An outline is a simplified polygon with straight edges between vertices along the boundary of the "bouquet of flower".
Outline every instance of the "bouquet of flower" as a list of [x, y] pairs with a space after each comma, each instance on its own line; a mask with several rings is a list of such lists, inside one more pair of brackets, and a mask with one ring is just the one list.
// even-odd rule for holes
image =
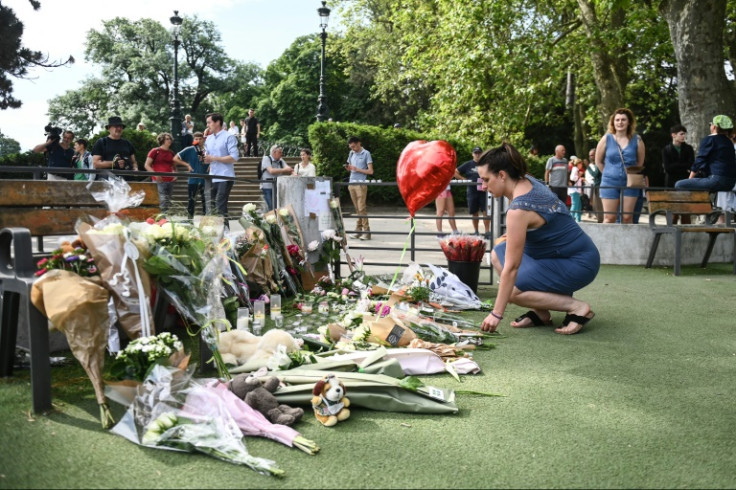
[[344, 223], [340, 205], [340, 201], [338, 197], [334, 197], [329, 200], [329, 207], [335, 226], [335, 234], [342, 239], [341, 244], [346, 257], [346, 261], [351, 272], [354, 271], [354, 264], [350, 257], [347, 242]]
[[222, 277], [230, 269], [224, 248], [220, 247], [218, 243], [222, 235], [222, 218], [212, 217], [206, 220], [202, 219], [198, 228], [188, 224], [179, 224], [162, 221], [157, 223], [144, 223], [136, 226], [134, 231], [140, 247], [147, 248], [147, 257], [143, 263], [143, 268], [156, 278], [159, 288], [163, 289], [184, 320], [200, 327], [202, 338], [212, 350], [218, 373], [221, 377], [228, 377], [227, 369], [220, 356], [217, 347], [218, 323], [230, 327], [221, 301]]
[[271, 260], [271, 255], [269, 251], [269, 246], [265, 239], [263, 231], [255, 225], [250, 225], [245, 231], [243, 235], [237, 238], [235, 244], [235, 253], [240, 264], [244, 267], [247, 274], [246, 281], [250, 290], [251, 294], [258, 294], [263, 293], [268, 295], [279, 291], [279, 286], [274, 280], [274, 269]]
[[448, 261], [459, 262], [481, 262], [484, 256], [486, 249], [486, 244], [485, 240], [477, 236], [463, 235], [451, 235], [440, 240], [440, 245]]
[[190, 372], [161, 365], [154, 365], [120, 422], [111, 431], [139, 445], [190, 452], [200, 452], [233, 464], [245, 465], [263, 474], [278, 476], [284, 474], [273, 461], [252, 456], [247, 451], [240, 428], [223, 404], [218, 402], [215, 397], [208, 397], [209, 406], [201, 406], [202, 397], [197, 395], [206, 389], [201, 383], [193, 379]]
[[78, 223], [76, 229], [81, 238], [88, 248], [100, 273], [103, 283], [112, 295], [120, 325], [130, 339], [151, 335], [153, 331], [149, 299], [150, 295], [150, 286], [149, 277], [138, 265], [139, 252], [131, 240], [130, 234], [127, 229], [128, 221], [117, 216], [126, 208], [138, 206], [145, 197], [145, 191], [131, 192], [130, 186], [123, 179], [115, 177], [110, 180], [90, 182], [88, 188], [102, 189], [91, 193], [96, 200], [104, 202], [109, 210], [110, 216], [92, 225], [88, 223]]
[[78, 238], [72, 242], [66, 241], [61, 243], [60, 248], [53, 251], [50, 257], [44, 258], [37, 262], [38, 271], [36, 272], [36, 276], [41, 276], [50, 270], [58, 269], [71, 271], [82, 277], [99, 276], [99, 272], [97, 267], [86, 246], [81, 239]]
[[108, 336], [108, 307], [109, 292], [94, 278], [82, 277], [76, 273], [68, 270], [54, 269], [44, 273], [33, 285], [31, 293], [31, 300], [37, 309], [52, 322], [55, 327], [65, 333], [71, 352], [85, 370], [93, 386], [100, 409], [100, 419], [103, 428], [107, 428], [114, 422], [106, 401], [102, 379], [102, 373]]
[[157, 364], [166, 364], [182, 368], [186, 366], [188, 359], [183, 350], [183, 345], [176, 335], [164, 332], [156, 336], [144, 337], [131, 341], [126, 348], [118, 353], [111, 367], [110, 374], [114, 379], [129, 379], [142, 382], [152, 367]]

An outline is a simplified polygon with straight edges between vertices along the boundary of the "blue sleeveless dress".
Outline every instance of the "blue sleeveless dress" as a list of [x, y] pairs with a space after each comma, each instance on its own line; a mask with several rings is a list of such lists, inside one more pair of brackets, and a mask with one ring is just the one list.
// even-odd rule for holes
[[[567, 207], [543, 184], [527, 174], [533, 187], [531, 191], [514, 199], [509, 206], [508, 210], [519, 209], [536, 212], [547, 222], [539, 228], [527, 230], [525, 246], [515, 285], [520, 291], [535, 291], [556, 293], [571, 296], [575, 292], [590, 284], [596, 277], [600, 267], [600, 257], [598, 249], [590, 238], [573, 219]], [[493, 248], [502, 264], [505, 264], [506, 241]]]
[[[620, 199], [620, 194], [619, 189], [609, 188], [604, 187], [626, 187], [626, 172], [621, 158], [623, 155], [623, 163], [628, 167], [637, 165], [637, 155], [639, 138], [636, 133], [631, 137], [628, 145], [619, 152], [619, 146], [613, 134], [607, 132], [606, 139], [606, 149], [604, 159], [605, 166], [602, 173], [600, 193], [600, 197], [604, 199]], [[639, 197], [642, 193], [641, 189], [635, 188], [628, 188], [624, 190], [624, 196], [629, 197]]]

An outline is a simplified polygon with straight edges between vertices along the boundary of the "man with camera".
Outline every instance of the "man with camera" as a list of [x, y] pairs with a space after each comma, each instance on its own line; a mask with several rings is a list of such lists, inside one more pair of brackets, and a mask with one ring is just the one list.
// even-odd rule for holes
[[[71, 147], [74, 137], [74, 133], [70, 131], [64, 131], [62, 136], [62, 129], [48, 125], [45, 128], [47, 138], [45, 142], [35, 146], [32, 152], [39, 153], [46, 153], [47, 167], [66, 168], [72, 168], [72, 160], [74, 156], [74, 151]], [[73, 179], [74, 173], [62, 173], [56, 174], [49, 172], [47, 174], [47, 180], [66, 180]]]
[[109, 118], [106, 128], [109, 132], [108, 136], [98, 139], [94, 146], [92, 152], [94, 169], [101, 169], [128, 170], [138, 171], [138, 167], [135, 156], [135, 150], [132, 143], [122, 137], [122, 133], [125, 126], [119, 116], [114, 116]]

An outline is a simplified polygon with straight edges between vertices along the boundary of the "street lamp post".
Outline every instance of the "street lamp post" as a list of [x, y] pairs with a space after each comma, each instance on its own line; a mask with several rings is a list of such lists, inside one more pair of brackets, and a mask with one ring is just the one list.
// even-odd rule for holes
[[180, 44], [179, 33], [183, 20], [178, 14], [178, 10], [174, 10], [174, 15], [169, 19], [173, 26], [174, 42], [174, 83], [173, 98], [171, 104], [171, 132], [173, 139], [173, 151], [181, 149], [181, 112], [178, 89], [179, 82], [178, 77], [178, 48]]
[[327, 35], [326, 30], [328, 23], [330, 13], [330, 9], [326, 7], [326, 0], [322, 0], [322, 7], [317, 9], [320, 19], [320, 26], [322, 30], [321, 35], [321, 63], [319, 89], [317, 121], [322, 122], [326, 120], [328, 109], [326, 104], [325, 85], [325, 50]]

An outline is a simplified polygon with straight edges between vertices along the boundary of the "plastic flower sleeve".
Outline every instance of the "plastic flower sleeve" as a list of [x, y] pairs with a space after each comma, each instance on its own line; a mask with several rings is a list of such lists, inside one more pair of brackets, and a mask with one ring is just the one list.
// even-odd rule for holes
[[[93, 181], [88, 184], [87, 188], [90, 192], [93, 198], [99, 202], [104, 202], [106, 206], [111, 213], [118, 213], [124, 209], [139, 206], [145, 198], [145, 191], [140, 191], [132, 192], [128, 183], [122, 178], [115, 176], [110, 176], [107, 180]], [[91, 191], [93, 187], [98, 187], [102, 185], [102, 190]]]
[[[217, 403], [217, 398], [203, 395], [208, 388], [193, 378], [191, 372], [164, 366], [156, 365], [139, 389], [137, 395], [120, 421], [111, 431], [139, 445], [164, 449], [192, 452], [200, 452], [233, 464], [245, 465], [262, 474], [279, 476], [283, 473], [272, 460], [250, 456], [246, 448], [239, 427], [222, 403]], [[204, 408], [199, 403], [206, 399], [210, 404]]]

